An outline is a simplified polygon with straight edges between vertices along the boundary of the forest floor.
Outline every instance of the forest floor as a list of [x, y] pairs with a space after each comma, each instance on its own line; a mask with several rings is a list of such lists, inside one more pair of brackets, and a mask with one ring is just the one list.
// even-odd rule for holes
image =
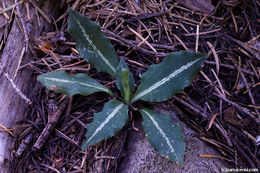
[[[125, 60], [132, 72], [136, 82], [140, 83], [140, 75], [144, 73], [151, 64], [157, 64], [163, 60], [168, 53], [183, 50], [190, 50], [207, 53], [209, 57], [204, 64], [201, 71], [191, 85], [168, 101], [159, 104], [176, 106], [181, 113], [179, 118], [187, 125], [197, 131], [197, 137], [219, 150], [219, 157], [226, 160], [238, 168], [260, 168], [259, 154], [260, 132], [259, 126], [260, 92], [260, 0], [224, 0], [220, 1], [212, 0], [212, 5], [201, 0], [201, 4], [193, 5], [166, 0], [130, 0], [120, 1], [66, 0], [59, 4], [61, 13], [59, 17], [51, 19], [45, 16], [46, 20], [51, 20], [56, 29], [47, 33], [42, 33], [41, 37], [33, 39], [34, 61], [20, 65], [20, 69], [26, 68], [32, 70], [35, 75], [62, 69], [72, 73], [80, 72], [85, 73], [115, 91], [115, 80], [103, 73], [98, 72], [81, 58], [75, 48], [75, 42], [67, 32], [68, 15], [67, 11], [69, 7], [83, 14], [100, 25], [103, 31], [109, 38], [114, 47], [119, 58]], [[116, 172], [121, 160], [128, 153], [124, 146], [127, 142], [127, 137], [130, 130], [134, 130], [134, 118], [130, 119], [126, 126], [116, 136], [88, 148], [84, 152], [80, 148], [86, 133], [86, 124], [92, 121], [94, 113], [101, 111], [104, 104], [109, 99], [106, 94], [98, 93], [86, 97], [77, 95], [70, 98], [63, 114], [57, 122], [52, 134], [45, 140], [40, 152], [33, 152], [33, 146], [48, 122], [48, 114], [54, 109], [58, 108], [63, 96], [48, 90], [41, 84], [37, 82], [30, 99], [33, 103], [28, 109], [28, 113], [23, 123], [32, 125], [22, 128], [22, 134], [16, 138], [17, 147], [24, 139], [31, 139], [27, 149], [14, 160], [14, 170], [20, 169], [25, 172]], [[29, 3], [28, 9], [37, 10], [40, 17], [45, 15], [40, 11], [41, 4]], [[144, 102], [139, 102], [134, 106], [139, 107]], [[159, 105], [151, 102], [150, 107]], [[211, 159], [217, 156], [207, 156]]]

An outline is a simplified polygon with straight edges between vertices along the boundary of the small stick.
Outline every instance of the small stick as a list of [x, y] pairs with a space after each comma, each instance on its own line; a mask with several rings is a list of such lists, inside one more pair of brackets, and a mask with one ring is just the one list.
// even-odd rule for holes
[[224, 93], [227, 93], [230, 97], [230, 94], [225, 90], [224, 89], [217, 75], [213, 69], [211, 69], [211, 70], [217, 81], [219, 85], [219, 87], [221, 90], [224, 97], [226, 98], [226, 94]]
[[51, 23], [51, 19], [37, 6], [34, 2], [30, 0], [29, 2], [33, 5], [35, 9], [39, 12], [48, 23]]
[[206, 155], [200, 154], [199, 157], [210, 158], [216, 158], [224, 160], [231, 162], [233, 161], [229, 159], [227, 159], [227, 158], [215, 155]]
[[207, 43], [211, 50], [213, 54], [216, 64], [217, 75], [218, 73], [219, 75], [220, 67], [220, 63], [219, 58], [215, 49], [213, 45], [208, 41], [207, 42]]
[[[10, 19], [10, 18], [6, 12], [3, 12], [4, 17], [8, 20]], [[3, 9], [0, 7], [0, 13], [1, 13]]]
[[9, 133], [13, 138], [14, 136], [14, 134], [12, 132], [13, 129], [9, 129], [4, 126], [5, 125], [0, 124], [0, 127], [4, 129], [2, 130], [0, 130], [1, 131], [2, 131]]
[[154, 55], [160, 57], [165, 57], [166, 55], [166, 53], [162, 52], [154, 52], [141, 47], [138, 47], [135, 43], [123, 38], [112, 32], [106, 29], [102, 29], [104, 30], [102, 31], [108, 35], [110, 35], [120, 40], [120, 41], [125, 43], [131, 47], [135, 48], [140, 51], [144, 53]]
[[155, 52], [157, 52], [157, 50], [147, 41], [146, 40], [145, 38], [144, 38], [138, 33], [134, 30], [128, 26], [128, 29], [132, 32], [138, 37], [143, 41], [141, 42], [145, 42], [149, 47], [151, 49]]
[[256, 124], [260, 124], [260, 121], [246, 108], [242, 107], [236, 103], [233, 102], [225, 98], [221, 95], [214, 93], [212, 94], [218, 97], [228, 103], [229, 103], [235, 107], [242, 112], [243, 112], [248, 115], [256, 122], [258, 123]]
[[2, 71], [4, 75], [10, 83], [15, 90], [18, 95], [24, 100], [26, 101], [26, 103], [30, 105], [31, 104], [32, 104], [31, 100], [24, 94], [22, 92], [16, 85], [13, 80], [9, 75], [8, 73], [3, 72], [3, 67], [0, 63], [0, 74], [1, 76]]
[[18, 158], [22, 155], [32, 140], [33, 136], [33, 135], [31, 132], [30, 134], [26, 136], [24, 140], [22, 140], [22, 141], [19, 145], [18, 149], [15, 151], [14, 152], [15, 156]]
[[231, 143], [231, 138], [229, 138], [228, 132], [221, 126], [217, 123], [215, 122], [213, 122], [214, 126], [218, 129], [226, 140], [227, 143], [229, 147], [232, 147], [233, 145], [232, 141]]
[[[212, 33], [217, 32], [223, 29], [221, 28], [216, 28], [216, 29], [208, 31], [203, 32], [199, 32], [200, 37], [202, 35], [206, 35]], [[195, 36], [198, 34], [196, 33], [190, 33], [186, 34], [183, 35], [187, 36]]]
[[[208, 119], [209, 117], [210, 116], [206, 113], [204, 113], [199, 110], [193, 106], [181, 99], [176, 96], [172, 97], [178, 102], [182, 104], [190, 109], [196, 113], [200, 115], [205, 119]], [[216, 127], [220, 132], [226, 140], [227, 143], [229, 147], [233, 146], [233, 145], [228, 135], [228, 134], [225, 129], [218, 124], [219, 123], [213, 122], [214, 127]]]
[[[251, 50], [248, 46], [248, 45], [243, 42], [232, 37], [228, 35], [225, 35], [223, 36], [231, 40], [241, 47], [247, 51], [251, 54], [253, 55], [254, 54], [253, 50]], [[256, 58], [259, 60], [260, 60], [257, 56], [253, 56]], [[249, 57], [251, 56], [249, 55], [248, 55]]]
[[15, 79], [19, 70], [21, 64], [25, 51], [25, 47], [23, 47], [21, 54], [19, 58], [18, 64], [16, 69], [14, 75], [13, 79]]
[[55, 126], [59, 120], [60, 117], [67, 106], [69, 99], [65, 99], [56, 110], [48, 115], [48, 122], [44, 129], [40, 135], [38, 139], [35, 143], [32, 149], [34, 151], [40, 150], [46, 141], [49, 137], [51, 133], [54, 129]]
[[4, 13], [10, 10], [23, 3], [23, 1], [19, 1], [19, 2], [14, 3], [16, 4], [11, 5], [8, 7], [2, 10], [0, 10], [0, 14]]
[[[240, 71], [240, 74], [244, 83], [245, 83], [246, 89], [248, 90], [248, 94], [250, 98], [252, 104], [255, 105], [256, 105], [255, 101], [250, 88], [246, 79], [243, 73], [243, 72]], [[257, 108], [255, 108], [255, 113], [256, 111], [257, 116], [260, 116], [259, 112]]]
[[180, 43], [184, 48], [185, 50], [189, 50], [189, 49], [181, 39], [175, 34], [172, 35], [180, 42]]
[[197, 25], [196, 30], [196, 39], [195, 50], [196, 54], [198, 51], [199, 37], [199, 25]]
[[101, 0], [103, 1], [100, 1], [94, 4], [86, 5], [83, 7], [83, 9], [95, 7], [100, 5], [104, 3], [105, 2], [107, 1], [105, 0]]
[[79, 147], [79, 144], [75, 141], [73, 140], [69, 137], [57, 129], [54, 129], [55, 132], [64, 139], [65, 139], [76, 146]]
[[[220, 67], [222, 67], [233, 70], [237, 70], [236, 69], [235, 67], [231, 65], [225, 64], [220, 63]], [[241, 68], [240, 70], [245, 73], [253, 76], [257, 76], [257, 73], [252, 72], [248, 70]], [[212, 65], [216, 65], [216, 62], [206, 60], [205, 63], [206, 64]]]

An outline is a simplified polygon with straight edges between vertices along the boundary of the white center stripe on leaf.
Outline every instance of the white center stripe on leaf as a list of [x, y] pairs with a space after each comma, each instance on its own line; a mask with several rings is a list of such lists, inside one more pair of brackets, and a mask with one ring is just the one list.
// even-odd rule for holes
[[152, 91], [164, 84], [164, 83], [169, 81], [171, 79], [177, 76], [178, 74], [187, 69], [201, 59], [197, 59], [195, 60], [190, 62], [182, 66], [178, 69], [172, 73], [170, 75], [155, 83], [147, 89], [141, 92], [133, 98], [131, 102], [133, 103], [135, 101], [148, 94]]
[[88, 41], [92, 47], [97, 53], [100, 57], [111, 70], [115, 73], [116, 73], [116, 70], [115, 69], [105, 57], [95, 45], [93, 42], [86, 33], [84, 28], [76, 18], [75, 19], [81, 30], [84, 36]]
[[170, 149], [171, 153], [173, 153], [177, 160], [179, 160], [177, 155], [176, 154], [174, 149], [172, 145], [173, 144], [171, 144], [169, 139], [160, 127], [158, 123], [156, 121], [147, 111], [143, 110], [142, 110], [150, 119], [152, 121], [156, 128], [159, 132], [161, 135], [165, 140]]
[[101, 131], [104, 126], [113, 118], [118, 111], [122, 108], [124, 104], [122, 103], [114, 109], [107, 117], [104, 122], [102, 122], [98, 128], [97, 128], [93, 134], [86, 142], [87, 143], [94, 137], [95, 137], [96, 134]]
[[49, 80], [51, 81], [63, 83], [76, 84], [82, 85], [88, 87], [98, 89], [106, 92], [110, 92], [109, 91], [108, 89], [93, 85], [90, 85], [88, 84], [75, 81], [73, 81], [62, 79], [48, 77], [44, 77], [45, 80]]

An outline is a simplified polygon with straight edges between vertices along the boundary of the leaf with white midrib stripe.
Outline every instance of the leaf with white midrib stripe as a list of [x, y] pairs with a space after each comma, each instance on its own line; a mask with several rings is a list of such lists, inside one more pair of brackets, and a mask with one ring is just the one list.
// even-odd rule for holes
[[151, 144], [159, 153], [176, 162], [181, 165], [183, 164], [183, 159], [185, 151], [185, 147], [186, 145], [182, 135], [182, 132], [180, 126], [176, 123], [172, 121], [171, 117], [167, 114], [160, 114], [146, 108], [145, 108], [141, 110], [141, 112], [143, 120], [143, 127], [146, 134], [148, 140]]
[[119, 101], [114, 100], [106, 103], [102, 111], [98, 113], [96, 113], [95, 112], [93, 121], [89, 124], [87, 124], [87, 128], [86, 141], [82, 144], [82, 150], [91, 145], [93, 145], [101, 141], [102, 140], [109, 138], [113, 136], [119, 131], [120, 131], [125, 124], [128, 118], [128, 106], [123, 103]]
[[76, 42], [76, 47], [79, 52], [81, 57], [82, 57], [89, 63], [98, 70], [109, 74], [115, 76], [117, 64], [118, 64], [118, 58], [112, 45], [96, 23], [90, 20], [85, 16], [69, 8], [69, 17], [68, 31], [73, 37]]
[[141, 78], [141, 83], [134, 96], [130, 103], [136, 102], [137, 100], [141, 100], [155, 102], [159, 102], [167, 100], [171, 98], [175, 94], [182, 90], [191, 83], [196, 74], [198, 73], [202, 64], [208, 55], [205, 54], [197, 53], [189, 51], [182, 51], [178, 52], [175, 52], [168, 55], [164, 61], [159, 64], [150, 66], [148, 70], [145, 72]]
[[58, 93], [61, 93], [72, 96], [72, 95], [79, 94], [86, 96], [97, 92], [105, 92], [111, 95], [112, 95], [112, 92], [107, 88], [99, 83], [95, 80], [82, 73], [79, 73], [75, 75], [70, 75], [65, 72], [66, 71], [59, 71], [55, 72], [51, 72], [43, 74], [38, 76], [38, 80], [42, 83], [49, 89], [53, 90]]

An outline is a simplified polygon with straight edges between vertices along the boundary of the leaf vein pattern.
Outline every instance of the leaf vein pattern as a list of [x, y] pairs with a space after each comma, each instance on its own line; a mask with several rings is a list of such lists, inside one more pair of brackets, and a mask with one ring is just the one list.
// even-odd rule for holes
[[93, 85], [86, 84], [81, 82], [72, 81], [68, 80], [60, 79], [48, 77], [45, 77], [46, 80], [50, 80], [51, 81], [63, 83], [76, 84], [82, 85], [88, 87], [97, 89], [107, 92], [108, 92], [110, 91], [104, 88]]
[[172, 145], [171, 144], [169, 139], [160, 127], [156, 120], [146, 111], [144, 110], [142, 110], [151, 120], [155, 126], [157, 130], [158, 130], [161, 135], [165, 140], [170, 149], [171, 153], [173, 153], [177, 160], [179, 160], [177, 155], [176, 154], [176, 153]]
[[133, 98], [132, 102], [133, 102], [139, 99], [145, 95], [146, 95], [162, 85], [167, 82], [171, 79], [175, 77], [182, 72], [187, 69], [198, 61], [200, 60], [198, 59], [195, 60], [190, 62], [185, 65], [182, 66], [178, 69], [172, 73], [170, 75], [155, 83], [147, 89], [141, 92]]
[[93, 138], [97, 133], [101, 131], [104, 126], [113, 118], [118, 111], [122, 108], [124, 104], [122, 103], [114, 109], [105, 120], [105, 121], [100, 124], [100, 125], [95, 131], [92, 135], [87, 141], [86, 143], [88, 143], [92, 138], [93, 140]]
[[94, 43], [93, 45], [93, 42], [86, 33], [84, 28], [76, 18], [75, 18], [77, 23], [79, 26], [84, 36], [88, 41], [92, 47], [97, 53], [105, 63], [113, 72], [114, 73], [116, 73], [116, 70], [115, 69], [105, 57], [95, 45]]

